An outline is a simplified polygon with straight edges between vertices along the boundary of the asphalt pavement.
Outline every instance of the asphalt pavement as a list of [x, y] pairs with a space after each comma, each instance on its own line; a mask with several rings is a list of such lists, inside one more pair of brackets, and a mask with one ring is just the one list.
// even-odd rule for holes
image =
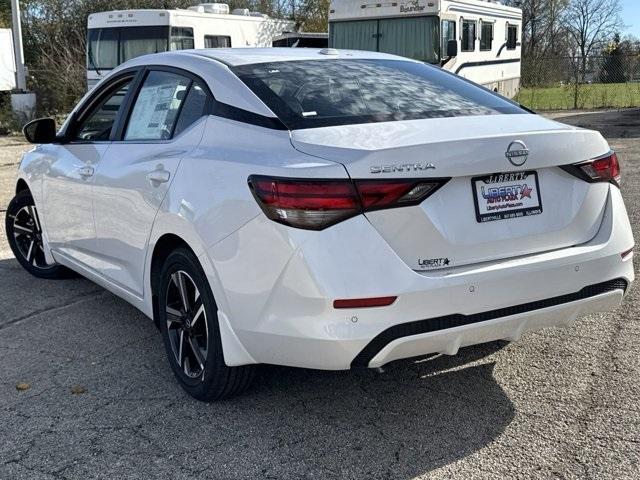
[[[207, 405], [187, 397], [173, 379], [159, 333], [149, 320], [128, 304], [85, 279], [46, 281], [31, 277], [14, 261], [0, 228], [0, 479], [172, 478], [271, 479], [414, 479], [551, 478], [636, 479], [640, 477], [640, 295], [634, 286], [622, 306], [614, 312], [586, 317], [569, 329], [554, 329], [527, 334], [517, 343], [500, 342], [463, 349], [457, 356], [437, 356], [389, 364], [383, 373], [372, 371], [323, 372], [279, 367], [262, 367], [254, 386], [243, 397]], [[640, 235], [640, 110], [552, 115], [564, 122], [601, 130], [620, 155], [623, 166], [623, 192], [637, 239]], [[17, 138], [0, 138], [0, 212], [3, 216], [12, 191], [20, 154], [30, 148]]]

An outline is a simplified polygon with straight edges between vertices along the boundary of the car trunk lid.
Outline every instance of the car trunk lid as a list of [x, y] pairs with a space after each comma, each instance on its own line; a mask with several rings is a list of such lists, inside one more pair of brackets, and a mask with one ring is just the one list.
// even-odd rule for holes
[[343, 164], [352, 179], [447, 178], [447, 183], [419, 205], [367, 212], [366, 217], [401, 258], [414, 270], [427, 271], [530, 254], [585, 243], [595, 236], [601, 223], [608, 191], [608, 184], [586, 183], [557, 167], [588, 160], [608, 152], [609, 146], [599, 133], [567, 126], [536, 115], [524, 114], [444, 118], [328, 127], [293, 131], [291, 135], [292, 145], [299, 151]]

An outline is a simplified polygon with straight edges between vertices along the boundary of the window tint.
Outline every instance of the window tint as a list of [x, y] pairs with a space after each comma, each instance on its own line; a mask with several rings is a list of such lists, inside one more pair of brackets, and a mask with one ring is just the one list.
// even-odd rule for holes
[[493, 23], [481, 22], [481, 28], [480, 51], [488, 51], [492, 49], [493, 34], [493, 30], [494, 26]]
[[446, 20], [442, 22], [442, 36], [441, 55], [443, 58], [447, 56], [448, 44], [450, 40], [456, 40], [456, 21], [451, 21]]
[[240, 79], [262, 99], [289, 129], [310, 128], [323, 126], [456, 116], [483, 115], [502, 113], [525, 113], [517, 105], [440, 69], [418, 62], [395, 60], [358, 60], [336, 59], [277, 62], [239, 66], [232, 69]]
[[194, 41], [193, 28], [183, 27], [172, 27], [171, 31], [170, 50], [175, 51], [173, 50], [194, 49]]
[[462, 41], [461, 50], [466, 52], [475, 50], [476, 28], [476, 22], [474, 21], [464, 20], [462, 26]]
[[122, 105], [132, 79], [130, 78], [117, 85], [112, 93], [108, 94], [106, 98], [95, 108], [83, 122], [78, 131], [76, 138], [80, 140], [91, 141], [105, 141], [109, 140], [110, 134], [118, 113]]
[[204, 42], [205, 48], [231, 48], [231, 36], [223, 36], [205, 35]]
[[508, 25], [507, 32], [508, 32], [507, 39], [507, 48], [508, 50], [512, 50], [516, 49], [518, 38], [518, 29], [517, 25]]
[[174, 136], [178, 135], [199, 119], [204, 115], [207, 101], [207, 95], [204, 88], [202, 88], [199, 84], [194, 83], [188, 93], [184, 101], [175, 129]]
[[147, 76], [138, 94], [126, 129], [125, 140], [163, 140], [171, 138], [176, 119], [190, 83], [189, 79], [173, 73], [158, 71], [151, 71]]

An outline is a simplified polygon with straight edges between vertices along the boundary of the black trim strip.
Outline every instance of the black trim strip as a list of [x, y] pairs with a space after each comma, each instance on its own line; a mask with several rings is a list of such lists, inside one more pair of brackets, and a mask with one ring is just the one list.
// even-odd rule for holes
[[478, 66], [491, 65], [505, 64], [512, 63], [517, 63], [522, 60], [518, 58], [516, 59], [490, 60], [485, 61], [469, 62], [461, 64], [454, 73], [459, 74], [459, 72], [465, 68]]
[[212, 115], [248, 124], [279, 130], [288, 130], [288, 129], [281, 120], [275, 117], [269, 117], [252, 112], [224, 103], [215, 100], [213, 107]]
[[592, 297], [601, 294], [620, 289], [626, 291], [628, 284], [626, 280], [620, 278], [594, 285], [588, 286], [575, 293], [567, 294], [551, 298], [498, 309], [471, 315], [455, 314], [396, 325], [387, 329], [375, 337], [355, 358], [351, 363], [351, 367], [367, 367], [372, 359], [387, 345], [396, 339], [458, 327], [542, 309]]

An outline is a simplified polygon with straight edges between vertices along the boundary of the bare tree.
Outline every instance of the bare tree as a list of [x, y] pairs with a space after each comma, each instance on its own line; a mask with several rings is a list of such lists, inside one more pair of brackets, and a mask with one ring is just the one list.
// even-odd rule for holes
[[580, 58], [580, 69], [581, 81], [584, 81], [585, 77], [588, 56], [606, 44], [607, 40], [624, 27], [621, 15], [622, 8], [619, 0], [572, 0], [565, 12], [563, 22], [572, 41], [574, 51]]

